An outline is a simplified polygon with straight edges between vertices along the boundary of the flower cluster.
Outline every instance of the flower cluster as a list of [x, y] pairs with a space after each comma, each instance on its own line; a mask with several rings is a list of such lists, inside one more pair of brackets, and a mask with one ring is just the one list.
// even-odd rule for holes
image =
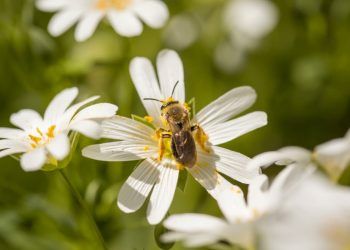
[[73, 130], [91, 138], [99, 139], [101, 131], [99, 123], [102, 119], [113, 116], [117, 110], [117, 106], [107, 103], [102, 103], [91, 105], [82, 109], [82, 108], [100, 97], [94, 96], [76, 104], [71, 105], [78, 94], [78, 88], [71, 88], [62, 91], [53, 99], [47, 108], [43, 117], [37, 112], [31, 109], [24, 109], [10, 116], [10, 122], [18, 128], [0, 128], [0, 157], [16, 154], [21, 154], [20, 162], [22, 167], [25, 171], [35, 171], [40, 169], [46, 164], [57, 166], [58, 162], [66, 158], [70, 150], [69, 132]]

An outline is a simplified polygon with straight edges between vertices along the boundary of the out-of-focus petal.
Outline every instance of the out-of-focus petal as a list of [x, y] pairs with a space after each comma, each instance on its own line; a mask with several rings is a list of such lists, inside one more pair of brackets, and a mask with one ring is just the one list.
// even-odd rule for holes
[[112, 26], [117, 33], [121, 35], [126, 37], [130, 37], [137, 36], [141, 34], [143, 30], [143, 26], [141, 22], [136, 16], [136, 15], [129, 11], [124, 11], [118, 12], [113, 10], [107, 12], [107, 16]]
[[23, 170], [28, 171], [35, 171], [41, 169], [41, 167], [45, 164], [46, 160], [46, 153], [44, 148], [43, 147], [39, 147], [22, 155], [20, 161]]
[[80, 42], [86, 40], [92, 36], [102, 18], [104, 17], [104, 12], [100, 11], [91, 11], [87, 13], [86, 13], [78, 23], [78, 24], [75, 31], [75, 39]]
[[[34, 110], [28, 109], [23, 109], [16, 113], [12, 114], [10, 118], [10, 122], [14, 125], [24, 130], [29, 131], [34, 129], [37, 127], [42, 125], [42, 118], [39, 113]], [[14, 134], [10, 133], [9, 135], [11, 136]], [[13, 129], [12, 132], [14, 132]]]
[[138, 3], [134, 5], [133, 9], [142, 20], [149, 26], [153, 28], [159, 28], [163, 26], [167, 20], [169, 16], [169, 12], [167, 7], [162, 1], [156, 0], [149, 0], [145, 1], [141, 1]]
[[67, 135], [63, 133], [62, 133], [58, 135], [48, 144], [46, 146], [47, 149], [54, 158], [58, 160], [62, 160], [69, 154], [70, 150], [70, 143], [69, 139]]
[[58, 119], [60, 119], [66, 110], [71, 104], [77, 96], [78, 94], [78, 88], [74, 87], [73, 88], [65, 89], [55, 96], [48, 106], [45, 112], [44, 117], [45, 122], [52, 123], [54, 124]]

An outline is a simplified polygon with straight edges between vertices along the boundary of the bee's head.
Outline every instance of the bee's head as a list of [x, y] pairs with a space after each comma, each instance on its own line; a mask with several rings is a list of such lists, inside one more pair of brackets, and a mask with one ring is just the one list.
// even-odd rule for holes
[[169, 122], [180, 122], [187, 114], [187, 112], [183, 105], [178, 102], [180, 101], [176, 101], [172, 100], [171, 101], [165, 102], [164, 103], [161, 108], [161, 115]]

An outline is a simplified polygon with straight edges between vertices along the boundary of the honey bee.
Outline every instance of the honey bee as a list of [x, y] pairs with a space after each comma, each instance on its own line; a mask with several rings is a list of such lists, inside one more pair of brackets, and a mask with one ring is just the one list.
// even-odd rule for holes
[[[174, 158], [179, 165], [180, 170], [184, 167], [192, 168], [197, 163], [197, 156], [196, 141], [204, 150], [208, 152], [208, 150], [205, 145], [207, 141], [207, 137], [201, 127], [197, 124], [192, 125], [190, 119], [189, 109], [183, 104], [178, 101], [173, 99], [174, 92], [179, 82], [176, 82], [173, 88], [171, 96], [165, 100], [159, 100], [151, 98], [144, 98], [144, 100], [150, 100], [162, 102], [161, 111], [161, 115], [165, 122], [168, 128], [167, 130], [161, 128], [157, 130], [159, 149], [158, 161], [162, 159], [165, 149], [164, 139], [168, 138], [171, 139], [171, 151]], [[196, 135], [193, 135], [194, 131]]]

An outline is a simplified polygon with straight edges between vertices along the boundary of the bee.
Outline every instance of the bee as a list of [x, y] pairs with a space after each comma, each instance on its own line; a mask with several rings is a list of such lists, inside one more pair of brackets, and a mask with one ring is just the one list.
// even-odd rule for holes
[[[179, 82], [177, 81], [174, 86], [170, 97], [165, 100], [159, 100], [151, 98], [144, 98], [144, 100], [150, 100], [162, 102], [161, 111], [161, 115], [165, 122], [168, 128], [167, 130], [161, 128], [157, 130], [159, 149], [158, 161], [162, 159], [165, 149], [164, 139], [171, 139], [171, 152], [174, 158], [179, 165], [179, 169], [186, 167], [191, 168], [197, 163], [197, 156], [196, 141], [205, 151], [209, 151], [205, 146], [207, 140], [207, 136], [198, 124], [191, 125], [189, 110], [186, 106], [178, 101], [173, 99], [174, 92]], [[196, 132], [195, 136], [192, 134]]]

